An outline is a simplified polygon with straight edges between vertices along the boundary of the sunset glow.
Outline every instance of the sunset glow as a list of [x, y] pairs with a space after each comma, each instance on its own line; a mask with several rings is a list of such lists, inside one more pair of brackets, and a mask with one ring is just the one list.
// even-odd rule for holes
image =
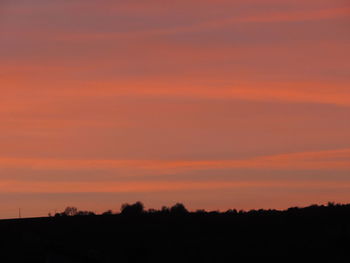
[[95, 0], [55, 1], [33, 0], [5, 0], [0, 2], [0, 149], [0, 218], [16, 217], [20, 207], [24, 216], [42, 216], [70, 205], [99, 212], [109, 209], [118, 210], [121, 203], [142, 200], [147, 208], [182, 202], [190, 209], [221, 209], [282, 208], [329, 202], [350, 202], [350, 2], [346, 0], [171, 0], [127, 1]]

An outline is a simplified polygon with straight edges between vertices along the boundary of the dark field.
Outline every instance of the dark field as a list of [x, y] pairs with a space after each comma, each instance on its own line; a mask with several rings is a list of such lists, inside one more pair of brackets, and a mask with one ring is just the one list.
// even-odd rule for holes
[[10, 220], [4, 220], [0, 221], [1, 262], [162, 262], [346, 262], [350, 262], [350, 205], [331, 205], [327, 206], [312, 206], [305, 208], [292, 208], [285, 211], [265, 210], [242, 212], [231, 211], [224, 213], [211, 212], [183, 213], [175, 213], [156, 211], [139, 214], [96, 215], [78, 216], [61, 216], [45, 218]]

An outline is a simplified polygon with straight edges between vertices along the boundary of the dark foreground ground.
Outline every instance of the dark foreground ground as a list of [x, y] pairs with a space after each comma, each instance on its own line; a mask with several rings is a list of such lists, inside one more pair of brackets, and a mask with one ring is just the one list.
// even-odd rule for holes
[[136, 216], [116, 215], [59, 217], [0, 221], [0, 262], [61, 262], [221, 262], [350, 262], [350, 204], [340, 206], [316, 206], [300, 209], [291, 209], [282, 212], [276, 211], [253, 211], [246, 213], [190, 213], [177, 215], [157, 213], [149, 213]]

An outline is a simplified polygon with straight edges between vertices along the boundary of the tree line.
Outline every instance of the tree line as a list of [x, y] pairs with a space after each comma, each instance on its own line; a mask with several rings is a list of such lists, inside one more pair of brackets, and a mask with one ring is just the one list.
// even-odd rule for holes
[[[291, 212], [295, 212], [300, 210], [307, 211], [312, 211], [319, 210], [323, 208], [329, 208], [350, 207], [350, 204], [342, 204], [330, 202], [326, 205], [311, 205], [307, 207], [299, 208], [301, 207], [291, 207], [286, 210], [282, 211], [274, 209], [270, 209], [266, 210], [264, 209], [244, 211], [244, 210], [229, 209], [223, 212], [215, 211], [208, 211], [201, 209], [191, 212], [186, 208], [184, 204], [180, 203], [176, 203], [175, 205], [169, 207], [165, 206], [158, 210], [153, 208], [146, 210], [144, 204], [139, 201], [132, 204], [126, 203], [122, 204], [120, 209], [120, 213], [114, 212], [112, 210], [108, 210], [100, 214], [106, 216], [110, 215], [114, 215], [121, 214], [119, 215], [137, 216], [143, 214], [151, 214], [174, 215], [184, 215], [189, 213], [202, 214], [263, 214], [270, 213]], [[64, 211], [54, 214], [55, 217], [74, 216], [94, 216], [98, 214], [92, 211], [79, 210], [78, 208], [71, 206], [67, 206]], [[50, 212], [49, 217], [53, 216]]]

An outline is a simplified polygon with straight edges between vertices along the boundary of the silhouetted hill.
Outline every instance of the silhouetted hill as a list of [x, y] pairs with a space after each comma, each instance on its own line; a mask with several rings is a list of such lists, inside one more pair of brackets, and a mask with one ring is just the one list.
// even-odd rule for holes
[[285, 211], [265, 210], [242, 212], [231, 210], [224, 213], [199, 211], [191, 214], [179, 204], [173, 209], [153, 210], [146, 212], [137, 205], [129, 209], [130, 213], [113, 214], [110, 212], [103, 215], [94, 215], [87, 213], [74, 216], [67, 216], [60, 214], [54, 217], [29, 219], [7, 220], [0, 221], [0, 234], [1, 255], [0, 262], [117, 262], [271, 262], [350, 262], [350, 205], [311, 206], [304, 208], [291, 208]]

